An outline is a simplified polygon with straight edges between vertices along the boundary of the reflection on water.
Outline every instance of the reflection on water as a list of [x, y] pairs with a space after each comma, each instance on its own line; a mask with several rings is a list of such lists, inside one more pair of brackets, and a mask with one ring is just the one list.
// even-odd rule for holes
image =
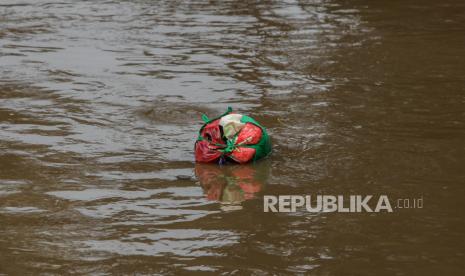
[[[240, 209], [240, 203], [248, 199], [253, 199], [264, 187], [269, 175], [269, 169], [270, 163], [266, 161], [262, 161], [254, 164], [236, 165], [219, 166], [215, 164], [207, 164], [197, 163], [195, 166], [195, 173], [207, 199], [217, 201], [227, 205], [236, 205]], [[235, 207], [228, 206], [227, 210]]]
[[[199, 271], [232, 274], [401, 275], [463, 275], [463, 221], [465, 113], [465, 66], [465, 4], [460, 1], [383, 1], [297, 0], [275, 1], [132, 1], [2, 0], [0, 10], [0, 274], [173, 274]], [[274, 145], [272, 157], [255, 165], [224, 167], [194, 165], [192, 149], [203, 114], [218, 115], [228, 106], [253, 117], [267, 127]], [[292, 194], [388, 194], [391, 198], [423, 196], [425, 209], [378, 215], [354, 214], [263, 213], [261, 195]]]

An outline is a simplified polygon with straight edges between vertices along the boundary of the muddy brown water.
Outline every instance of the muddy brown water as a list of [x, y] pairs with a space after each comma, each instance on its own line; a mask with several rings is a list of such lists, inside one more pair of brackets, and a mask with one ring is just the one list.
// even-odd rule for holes
[[[464, 1], [338, 1], [107, 1], [1, 0], [0, 13], [0, 274], [15, 275], [42, 274], [189, 274], [197, 272], [238, 275], [299, 274], [322, 275], [462, 275], [465, 271], [464, 211], [465, 179], [465, 5]], [[194, 165], [192, 149], [202, 112], [212, 116], [223, 112], [228, 105], [255, 118], [268, 128], [273, 144], [273, 156], [255, 165], [228, 167]], [[424, 207], [377, 214], [363, 213], [263, 213], [263, 195], [385, 194], [392, 198], [424, 198]]]

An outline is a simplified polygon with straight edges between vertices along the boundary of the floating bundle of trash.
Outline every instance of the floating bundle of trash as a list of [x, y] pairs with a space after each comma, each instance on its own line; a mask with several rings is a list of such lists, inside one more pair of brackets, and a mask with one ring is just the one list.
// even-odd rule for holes
[[197, 162], [225, 164], [227, 161], [238, 163], [245, 163], [258, 160], [267, 156], [271, 151], [271, 145], [270, 140], [265, 128], [252, 118], [244, 115], [233, 113], [230, 107], [225, 113], [218, 117], [210, 120], [206, 115], [201, 116], [205, 123], [201, 128], [195, 146], [195, 158]]

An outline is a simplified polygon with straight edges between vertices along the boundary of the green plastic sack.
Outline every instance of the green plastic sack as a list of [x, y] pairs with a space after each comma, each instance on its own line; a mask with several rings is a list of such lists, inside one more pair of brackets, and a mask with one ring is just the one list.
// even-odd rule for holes
[[195, 144], [195, 158], [196, 162], [209, 163], [217, 163], [222, 164], [228, 161], [239, 163], [244, 163], [256, 161], [265, 157], [270, 154], [272, 149], [270, 139], [265, 128], [252, 118], [248, 116], [235, 113], [232, 112], [232, 108], [229, 107], [225, 113], [218, 117], [210, 119], [204, 114], [202, 117], [204, 124], [199, 131], [199, 135]]

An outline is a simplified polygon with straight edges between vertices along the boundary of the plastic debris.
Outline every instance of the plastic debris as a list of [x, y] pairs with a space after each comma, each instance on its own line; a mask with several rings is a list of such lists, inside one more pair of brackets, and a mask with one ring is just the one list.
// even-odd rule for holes
[[195, 146], [195, 158], [196, 162], [209, 163], [216, 163], [222, 165], [228, 162], [239, 163], [245, 163], [262, 159], [271, 153], [271, 143], [265, 128], [253, 119], [245, 115], [233, 113], [230, 107], [225, 113], [218, 117], [210, 120], [206, 115], [201, 116], [205, 123], [201, 128]]
[[236, 134], [243, 128], [245, 124], [241, 122], [242, 116], [241, 114], [230, 114], [223, 116], [220, 120], [219, 125], [222, 127], [224, 136], [228, 139], [232, 139], [234, 136]]

